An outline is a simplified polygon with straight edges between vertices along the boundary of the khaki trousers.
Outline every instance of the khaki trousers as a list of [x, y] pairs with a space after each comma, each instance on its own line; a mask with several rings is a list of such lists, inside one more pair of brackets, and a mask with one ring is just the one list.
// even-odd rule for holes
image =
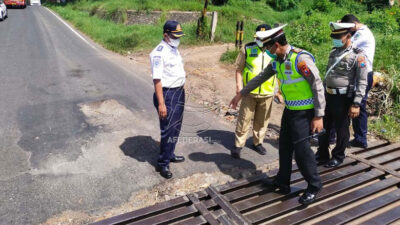
[[246, 141], [248, 132], [250, 128], [251, 121], [253, 118], [253, 144], [257, 146], [257, 145], [262, 144], [266, 134], [268, 123], [270, 116], [272, 108], [272, 104], [273, 96], [266, 96], [254, 95], [250, 94], [243, 97], [241, 105], [239, 111], [239, 115], [237, 120], [237, 124], [235, 132], [235, 147], [243, 147]]

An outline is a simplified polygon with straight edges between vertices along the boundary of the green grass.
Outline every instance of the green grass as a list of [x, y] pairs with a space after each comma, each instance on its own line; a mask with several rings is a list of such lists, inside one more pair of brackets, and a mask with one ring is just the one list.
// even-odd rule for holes
[[392, 142], [395, 142], [400, 141], [400, 109], [398, 104], [394, 110], [393, 108], [393, 112], [389, 114], [381, 116], [378, 120], [374, 120], [370, 121], [369, 126], [370, 130], [371, 130], [376, 134], [379, 136], [384, 138]]
[[231, 50], [228, 48], [226, 52], [222, 54], [221, 58], [220, 59], [221, 62], [231, 64], [235, 63], [237, 57], [239, 53], [239, 51], [235, 49]]
[[[359, 0], [294, 0], [299, 2], [296, 7], [287, 10], [279, 11], [272, 8], [262, 0], [258, 1], [252, 0], [230, 0], [226, 6], [217, 6], [209, 5], [209, 11], [219, 11], [218, 24], [215, 41], [221, 43], [234, 42], [235, 38], [236, 21], [244, 20], [244, 43], [252, 41], [255, 28], [261, 23], [275, 24], [289, 23], [285, 30], [289, 42], [293, 45], [304, 49], [310, 52], [315, 56], [318, 67], [323, 75], [326, 68], [329, 53], [332, 47], [328, 22], [340, 19], [344, 14], [351, 13], [356, 14], [362, 22], [368, 25], [374, 33], [377, 45], [374, 63], [374, 69], [384, 73], [388, 78], [400, 83], [400, 64], [397, 56], [400, 51], [400, 7], [375, 9], [371, 12], [371, 5], [361, 4]], [[204, 0], [78, 0], [74, 0], [63, 6], [47, 4], [48, 6], [104, 47], [113, 51], [124, 54], [130, 52], [153, 49], [162, 39], [162, 28], [165, 18], [161, 18], [157, 25], [124, 25], [126, 18], [126, 10], [134, 10], [147, 11], [160, 10], [164, 12], [171, 10], [190, 11], [199, 11], [203, 8]], [[395, 123], [400, 117], [400, 110], [393, 110], [385, 117], [380, 118], [371, 126], [375, 132], [379, 133], [384, 126], [387, 132], [381, 134], [393, 140], [393, 137], [400, 137], [399, 125]], [[209, 41], [196, 39], [196, 32], [197, 22], [182, 24], [186, 36], [182, 40], [182, 46], [201, 45], [209, 45]], [[224, 54], [220, 60], [226, 63], [234, 63], [237, 53], [231, 49]], [[393, 89], [391, 95], [394, 100], [393, 108], [397, 108], [400, 103], [400, 94], [399, 87]], [[118, 23], [112, 22], [117, 19]]]

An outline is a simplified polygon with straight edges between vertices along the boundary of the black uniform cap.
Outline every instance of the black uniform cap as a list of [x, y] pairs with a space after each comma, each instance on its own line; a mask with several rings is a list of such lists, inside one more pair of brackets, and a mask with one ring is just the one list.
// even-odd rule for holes
[[177, 38], [184, 36], [184, 34], [182, 30], [181, 25], [176, 21], [168, 20], [164, 25], [163, 29], [164, 33], [167, 33], [172, 35]]

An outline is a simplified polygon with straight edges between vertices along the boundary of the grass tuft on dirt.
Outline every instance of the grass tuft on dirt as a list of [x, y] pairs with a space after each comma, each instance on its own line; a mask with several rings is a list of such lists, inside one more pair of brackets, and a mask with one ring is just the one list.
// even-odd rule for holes
[[228, 48], [226, 52], [221, 55], [220, 61], [224, 63], [232, 64], [235, 63], [237, 57], [239, 53], [239, 51], [235, 49], [231, 50]]

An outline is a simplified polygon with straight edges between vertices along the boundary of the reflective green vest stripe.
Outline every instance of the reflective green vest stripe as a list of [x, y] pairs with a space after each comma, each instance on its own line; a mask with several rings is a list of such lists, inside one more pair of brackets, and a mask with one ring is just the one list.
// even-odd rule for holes
[[[281, 83], [280, 88], [285, 100], [286, 107], [291, 110], [299, 110], [314, 109], [314, 103], [312, 90], [310, 85], [297, 70], [297, 61], [298, 53], [292, 52], [288, 54], [288, 60], [282, 63], [275, 61], [273, 62], [273, 66], [277, 72], [277, 76]], [[300, 54], [308, 54], [310, 53], [303, 52]]]
[[[258, 47], [255, 43], [253, 45], [252, 43], [245, 46], [246, 56], [246, 60], [245, 67], [242, 74], [243, 78], [243, 86], [246, 86], [248, 82], [256, 76], [268, 65], [270, 61], [270, 57]], [[269, 95], [273, 95], [275, 90], [275, 75], [258, 87], [251, 92], [252, 94]]]

